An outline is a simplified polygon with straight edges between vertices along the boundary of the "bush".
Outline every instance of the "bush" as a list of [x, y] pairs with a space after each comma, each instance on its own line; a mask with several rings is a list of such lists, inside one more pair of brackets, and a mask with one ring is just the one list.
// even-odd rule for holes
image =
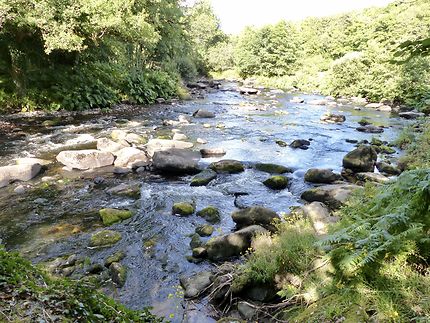
[[37, 268], [17, 254], [6, 252], [0, 245], [0, 308], [0, 320], [19, 322], [24, 321], [45, 321], [47, 316], [51, 318], [56, 317], [58, 321], [89, 322], [161, 322], [161, 320], [152, 315], [148, 310], [136, 311], [129, 310], [95, 289], [96, 287], [84, 282], [77, 282], [62, 278], [55, 278], [49, 277], [42, 270]]

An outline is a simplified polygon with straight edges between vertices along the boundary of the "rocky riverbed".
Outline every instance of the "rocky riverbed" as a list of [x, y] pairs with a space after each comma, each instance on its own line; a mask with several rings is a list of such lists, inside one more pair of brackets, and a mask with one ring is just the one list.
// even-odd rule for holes
[[[322, 202], [332, 209], [338, 207], [353, 188], [366, 181], [385, 182], [400, 172], [395, 164], [399, 153], [391, 144], [397, 134], [409, 121], [411, 114], [401, 118], [385, 105], [365, 106], [365, 102], [278, 91], [237, 88], [235, 83], [224, 83], [219, 89], [201, 88], [197, 97], [190, 101], [160, 104], [149, 107], [121, 106], [109, 111], [4, 116], [0, 123], [0, 240], [9, 249], [17, 250], [36, 263], [43, 262], [55, 273], [69, 277], [95, 280], [100, 282], [106, 292], [131, 308], [154, 307], [154, 313], [167, 317], [174, 322], [214, 322], [216, 318], [204, 299], [192, 303], [184, 300], [184, 286], [186, 296], [196, 296], [199, 290], [189, 284], [188, 276], [214, 269], [213, 264], [232, 259], [248, 248], [253, 234], [272, 230], [271, 221], [286, 216], [292, 207], [311, 202], [305, 209], [309, 217], [319, 223], [321, 214], [329, 214]], [[197, 280], [202, 287], [210, 283], [209, 275], [202, 273]], [[315, 230], [323, 235], [324, 228], [317, 224]], [[231, 240], [239, 241], [232, 247]]]

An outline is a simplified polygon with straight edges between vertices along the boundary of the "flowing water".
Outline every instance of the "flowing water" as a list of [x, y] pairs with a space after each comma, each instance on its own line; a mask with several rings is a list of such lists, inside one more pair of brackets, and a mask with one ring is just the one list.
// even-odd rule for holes
[[[235, 84], [225, 84], [224, 89], [211, 91], [201, 99], [142, 108], [118, 109], [110, 112], [62, 117], [56, 126], [50, 127], [43, 126], [44, 117], [6, 119], [17, 129], [0, 139], [0, 166], [11, 164], [14, 158], [32, 156], [51, 159], [65, 147], [93, 147], [95, 138], [109, 137], [112, 130], [118, 128], [150, 136], [171, 135], [172, 126], [162, 126], [165, 119], [177, 120], [179, 115], [191, 115], [199, 107], [216, 113], [215, 119], [192, 119], [190, 124], [176, 126], [194, 142], [198, 138], [203, 138], [209, 142], [205, 145], [196, 144], [194, 148], [221, 147], [228, 153], [221, 159], [237, 159], [250, 166], [258, 162], [269, 162], [289, 166], [295, 171], [288, 175], [291, 185], [286, 191], [272, 191], [261, 183], [269, 176], [249, 167], [241, 174], [220, 176], [206, 187], [189, 187], [191, 176], [177, 177], [164, 177], [150, 172], [117, 176], [104, 169], [88, 172], [74, 172], [63, 170], [60, 165], [52, 164], [42, 176], [50, 176], [54, 179], [42, 184], [40, 176], [28, 184], [34, 187], [22, 196], [12, 191], [19, 184], [13, 184], [0, 190], [0, 240], [9, 249], [18, 250], [35, 262], [47, 261], [56, 257], [74, 254], [86, 258], [88, 263], [101, 263], [115, 251], [124, 251], [127, 257], [121, 262], [128, 267], [127, 281], [122, 289], [107, 285], [105, 291], [131, 308], [137, 309], [153, 305], [155, 313], [168, 317], [173, 321], [211, 322], [210, 309], [203, 304], [190, 304], [183, 301], [179, 284], [179, 276], [211, 268], [211, 263], [192, 264], [185, 257], [191, 254], [189, 243], [196, 226], [206, 223], [198, 216], [178, 217], [171, 215], [172, 203], [182, 201], [194, 201], [198, 210], [209, 205], [218, 206], [222, 215], [222, 222], [215, 226], [214, 236], [229, 232], [235, 228], [230, 216], [234, 208], [235, 192], [248, 193], [239, 197], [237, 203], [242, 206], [261, 205], [286, 214], [291, 206], [303, 204], [299, 196], [309, 185], [302, 180], [306, 170], [313, 167], [341, 170], [343, 156], [355, 147], [345, 139], [370, 140], [373, 136], [391, 142], [406, 122], [388, 113], [365, 108], [358, 110], [350, 105], [333, 107], [290, 103], [290, 99], [298, 94], [275, 94], [267, 91], [257, 96], [243, 96], [229, 89]], [[88, 249], [88, 242], [92, 232], [102, 227], [97, 211], [105, 207], [126, 207], [137, 211], [134, 217], [110, 228], [122, 233], [122, 240], [111, 248], [99, 249]], [[137, 201], [125, 197], [111, 196], [104, 189], [123, 183], [141, 183], [141, 198]], [[355, 129], [363, 116], [376, 125], [385, 126], [384, 133], [376, 135], [357, 132]], [[275, 142], [279, 139], [288, 143], [295, 139], [308, 139], [312, 142], [308, 150], [281, 147]], [[320, 122], [320, 117], [328, 111], [346, 115], [346, 122], [342, 124], [327, 124]], [[106, 179], [103, 185], [95, 185], [93, 179], [101, 175]], [[202, 167], [221, 158], [201, 159]], [[321, 97], [312, 95], [299, 95], [307, 101]], [[212, 124], [211, 128], [203, 127], [204, 123]]]

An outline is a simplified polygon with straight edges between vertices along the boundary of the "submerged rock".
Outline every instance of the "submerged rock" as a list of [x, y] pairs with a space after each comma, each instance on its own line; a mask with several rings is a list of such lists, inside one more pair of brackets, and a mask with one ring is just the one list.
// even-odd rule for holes
[[257, 170], [272, 174], [283, 174], [288, 172], [292, 172], [292, 170], [290, 168], [280, 165], [268, 163], [258, 163], [254, 166]]
[[342, 179], [341, 175], [339, 174], [334, 173], [331, 169], [321, 169], [314, 168], [310, 169], [306, 172], [304, 177], [305, 181], [312, 183], [330, 184], [334, 182]]
[[173, 148], [168, 150], [160, 151], [155, 152], [153, 158], [153, 164], [154, 168], [160, 171], [168, 173], [181, 174], [194, 174], [199, 170], [198, 163], [201, 157], [199, 153], [190, 150], [184, 149], [177, 149]]
[[215, 118], [215, 114], [214, 113], [203, 109], [199, 109], [193, 113], [193, 117], [198, 118]]
[[14, 181], [28, 181], [38, 175], [42, 169], [42, 166], [39, 164], [21, 164], [23, 165], [18, 165], [6, 166], [0, 167], [0, 188], [6, 186], [10, 183]]
[[172, 214], [175, 215], [186, 216], [191, 215], [195, 212], [195, 208], [193, 204], [186, 202], [179, 202], [172, 205]]
[[256, 94], [258, 93], [258, 89], [251, 88], [247, 87], [241, 87], [237, 90], [241, 93], [239, 94], [246, 94], [251, 95]]
[[109, 208], [105, 208], [100, 210], [99, 213], [104, 225], [109, 226], [113, 224], [127, 219], [133, 216], [133, 212], [129, 210], [125, 210]]
[[109, 269], [112, 280], [118, 287], [123, 287], [126, 281], [127, 275], [127, 271], [126, 267], [117, 262], [113, 262], [110, 266]]
[[135, 199], [139, 199], [141, 194], [141, 189], [139, 184], [129, 184], [123, 183], [116, 186], [105, 191], [109, 194], [123, 196]]
[[289, 146], [292, 148], [299, 148], [305, 150], [307, 150], [308, 149], [310, 145], [310, 141], [302, 139], [297, 139], [299, 140], [294, 140]]
[[284, 177], [286, 176], [279, 175], [275, 175], [267, 179], [263, 182], [264, 185], [274, 190], [281, 190], [287, 188], [288, 184], [288, 178]]
[[226, 151], [222, 148], [204, 148], [206, 149], [201, 149], [200, 152], [204, 158], [215, 156], [222, 156], [226, 154]]
[[112, 153], [89, 149], [90, 150], [81, 150], [63, 151], [58, 154], [56, 158], [59, 162], [68, 167], [74, 169], [84, 170], [102, 167], [109, 166], [114, 163], [114, 157]]
[[356, 128], [357, 131], [367, 133], [380, 133], [384, 132], [384, 129], [381, 127], [379, 127], [371, 125], [364, 125], [366, 126], [361, 126]]
[[276, 212], [272, 210], [259, 206], [252, 206], [254, 207], [249, 207], [245, 209], [239, 210], [232, 213], [232, 218], [239, 228], [241, 228], [253, 225], [260, 225], [267, 228], [273, 229], [273, 221], [280, 218]]
[[360, 172], [373, 172], [377, 158], [377, 154], [373, 147], [369, 146], [362, 145], [347, 154], [343, 159], [343, 167], [357, 173]]
[[31, 165], [38, 164], [42, 166], [47, 166], [53, 163], [53, 161], [44, 159], [27, 157], [28, 158], [19, 158], [15, 160], [16, 164], [19, 165]]
[[214, 238], [208, 241], [206, 245], [206, 249], [208, 254], [208, 259], [215, 261], [223, 261], [228, 259], [232, 257], [238, 256], [245, 251], [251, 246], [252, 238], [258, 234], [267, 233], [268, 231], [262, 227], [257, 225], [252, 225], [236, 232]]
[[180, 277], [180, 285], [185, 289], [184, 296], [186, 298], [194, 298], [198, 296], [208, 288], [212, 283], [214, 277], [211, 272], [204, 271], [189, 277], [184, 276]]
[[92, 247], [104, 247], [113, 245], [120, 241], [122, 237], [120, 233], [115, 231], [109, 230], [103, 230], [93, 234], [91, 237], [89, 246]]
[[244, 166], [240, 161], [234, 160], [222, 160], [211, 164], [209, 167], [213, 170], [218, 173], [231, 173], [229, 174], [242, 172], [245, 170]]
[[337, 114], [327, 113], [322, 116], [321, 116], [320, 120], [324, 122], [331, 123], [342, 123], [346, 121], [346, 117], [343, 115]]
[[334, 185], [328, 185], [322, 186], [308, 190], [302, 193], [301, 198], [308, 202], [321, 202], [333, 209], [339, 208], [345, 203], [347, 199], [355, 189], [361, 188], [360, 186], [349, 184], [338, 184]]
[[197, 216], [204, 218], [207, 221], [212, 224], [219, 223], [221, 219], [220, 213], [218, 209], [216, 207], [212, 206], [209, 206], [197, 212]]
[[205, 186], [208, 184], [217, 177], [217, 173], [214, 171], [210, 169], [206, 169], [199, 173], [200, 174], [195, 175], [191, 181], [191, 186]]

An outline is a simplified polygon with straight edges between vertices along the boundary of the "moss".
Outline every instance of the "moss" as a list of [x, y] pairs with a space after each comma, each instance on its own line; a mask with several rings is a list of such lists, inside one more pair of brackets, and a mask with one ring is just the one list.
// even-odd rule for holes
[[209, 206], [197, 212], [197, 216], [199, 216], [203, 218], [210, 223], [215, 224], [215, 223], [219, 223], [221, 219], [219, 210], [215, 207], [213, 206]]
[[115, 262], [119, 262], [123, 259], [124, 259], [126, 255], [123, 251], [119, 251], [109, 256], [105, 261], [105, 266], [108, 267], [113, 263]]
[[190, 245], [191, 249], [194, 249], [202, 246], [203, 244], [202, 240], [201, 240], [199, 235], [197, 234], [193, 234], [191, 237]]
[[104, 225], [109, 226], [113, 224], [129, 218], [133, 216], [133, 212], [129, 210], [124, 210], [108, 208], [100, 209], [99, 213]]
[[255, 165], [255, 167], [257, 170], [272, 174], [282, 174], [293, 171], [290, 168], [280, 165], [268, 163], [259, 163]]
[[205, 169], [207, 170], [204, 170], [200, 173], [193, 177], [193, 178], [190, 185], [193, 186], [204, 186], [208, 184], [214, 179], [217, 177], [217, 173], [214, 171], [209, 169]]
[[172, 208], [172, 214], [176, 215], [185, 216], [191, 215], [195, 212], [195, 208], [193, 204], [186, 202], [178, 202], [180, 203], [175, 203]]
[[211, 169], [218, 173], [229, 173], [231, 174], [243, 172], [245, 170], [244, 166], [240, 161], [232, 160], [221, 160], [221, 161], [213, 163], [209, 166]]
[[263, 184], [268, 187], [275, 190], [281, 190], [287, 188], [288, 184], [288, 180], [286, 177], [279, 175], [275, 175], [277, 176], [273, 176], [264, 181]]
[[90, 241], [90, 247], [101, 247], [113, 245], [120, 241], [122, 237], [120, 233], [115, 231], [107, 230], [104, 230], [97, 232], [92, 235]]
[[211, 236], [214, 231], [214, 227], [210, 225], [203, 225], [198, 227], [197, 227], [195, 231], [197, 234], [203, 237]]

